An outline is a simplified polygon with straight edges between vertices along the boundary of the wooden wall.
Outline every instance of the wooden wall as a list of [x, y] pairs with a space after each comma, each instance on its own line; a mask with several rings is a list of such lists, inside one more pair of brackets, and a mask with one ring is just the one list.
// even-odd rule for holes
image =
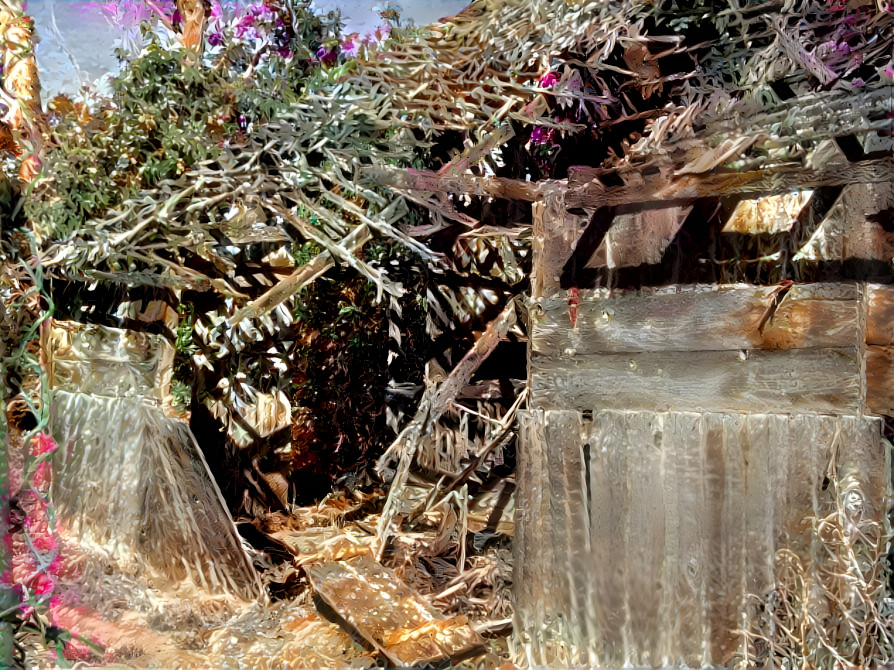
[[[559, 193], [534, 206], [534, 265], [529, 323], [529, 410], [521, 420], [516, 518], [516, 637], [528, 663], [593, 667], [711, 667], [767, 653], [756, 640], [773, 637], [767, 611], [791, 583], [795, 564], [806, 604], [820, 620], [835, 607], [819, 585], [832, 557], [817, 528], [822, 518], [836, 520], [853, 532], [884, 527], [891, 485], [882, 416], [894, 416], [894, 287], [866, 282], [695, 285], [683, 284], [626, 290], [564, 288], [569, 263], [616, 265], [657, 262], [689, 209], [677, 202], [599, 223], [598, 213], [567, 213]], [[812, 240], [818, 261], [849, 258], [867, 251], [846, 241], [868, 239], [861, 227], [880, 235], [878, 223], [868, 220], [867, 189], [847, 187]], [[878, 560], [862, 567], [871, 581], [880, 569]], [[602, 242], [587, 239], [595, 224], [602, 225]], [[856, 215], [847, 204], [855, 198], [864, 205]], [[884, 547], [865, 547], [868, 556]]]

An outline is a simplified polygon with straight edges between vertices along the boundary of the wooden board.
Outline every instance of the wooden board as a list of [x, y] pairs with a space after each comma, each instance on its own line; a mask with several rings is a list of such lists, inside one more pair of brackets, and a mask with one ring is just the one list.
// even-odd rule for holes
[[175, 349], [162, 336], [71, 321], [51, 320], [42, 331], [41, 346], [44, 353], [50, 388], [66, 391], [117, 397], [136, 395], [163, 401], [170, 396], [171, 375]]
[[[878, 419], [840, 416], [595, 410], [590, 420], [577, 412], [536, 410], [522, 413], [519, 446], [519, 532], [516, 545], [516, 609], [529, 666], [656, 667], [676, 666], [725, 668], [747, 644], [742, 631], [769, 635], [763, 606], [773, 596], [783, 549], [800, 560], [815, 584], [833, 553], [814, 534], [813, 518], [828, 518], [837, 508], [836, 491], [850, 490], [863, 505], [849, 521], [869, 530], [885, 519], [889, 464]], [[811, 606], [824, 606], [818, 591], [812, 594]]]
[[560, 290], [560, 278], [564, 266], [574, 248], [587, 226], [588, 221], [586, 217], [569, 214], [566, 210], [562, 192], [556, 191], [548, 194], [543, 201], [534, 203], [532, 207], [533, 225], [532, 249], [535, 260], [531, 275], [531, 297], [551, 296]]
[[421, 596], [398, 578], [393, 571], [380, 565], [370, 555], [360, 555], [347, 560], [315, 563], [308, 568], [308, 578], [317, 594], [360, 635], [378, 649], [393, 663], [400, 666], [416, 666], [444, 659], [458, 659], [469, 656], [484, 647], [482, 639], [466, 622], [463, 616], [448, 617], [437, 610]]
[[547, 409], [626, 409], [773, 412], [802, 412], [856, 413], [860, 407], [861, 395], [860, 363], [856, 347], [815, 349], [672, 352], [584, 355], [565, 358], [533, 355], [531, 361], [531, 406]]
[[887, 345], [894, 344], [894, 286], [870, 284], [867, 289], [866, 338], [866, 343], [872, 345]]
[[645, 264], [656, 264], [660, 263], [665, 251], [682, 226], [693, 206], [671, 207], [645, 210], [640, 212], [617, 215], [601, 243], [585, 266], [589, 268], [608, 267], [606, 268], [633, 267]]
[[866, 350], [866, 372], [867, 398], [866, 403], [869, 410], [875, 413], [894, 417], [894, 346], [868, 346]]
[[790, 231], [809, 202], [813, 194], [813, 190], [808, 189], [787, 194], [766, 196], [753, 199], [743, 199], [737, 205], [722, 229], [724, 233], [754, 234], [776, 234]]
[[534, 355], [555, 356], [576, 356], [607, 352], [818, 348], [856, 346], [859, 323], [860, 295], [856, 284], [829, 284], [794, 285], [776, 305], [776, 287], [761, 287], [743, 284], [719, 286], [691, 286], [633, 292], [581, 291], [576, 326], [572, 326], [567, 299], [545, 299], [532, 310], [531, 346]]
[[890, 183], [875, 184], [853, 184], [846, 186], [826, 217], [803, 247], [799, 251], [793, 259], [836, 261], [854, 258], [890, 262], [894, 257], [894, 234], [885, 230], [881, 223], [875, 219], [894, 206], [894, 186]]

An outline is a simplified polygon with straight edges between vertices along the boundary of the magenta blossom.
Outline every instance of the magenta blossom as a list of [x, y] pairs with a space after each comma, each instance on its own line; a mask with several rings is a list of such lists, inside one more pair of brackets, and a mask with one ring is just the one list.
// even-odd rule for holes
[[223, 34], [220, 32], [213, 32], [208, 35], [207, 41], [210, 46], [218, 46], [222, 45], [223, 41]]
[[316, 52], [316, 57], [319, 59], [321, 63], [327, 66], [332, 66], [337, 62], [338, 52], [338, 46], [329, 47], [321, 46]]
[[249, 14], [247, 14], [238, 21], [235, 27], [235, 34], [237, 38], [243, 38], [254, 39], [258, 37], [257, 31], [254, 27], [255, 17]]
[[356, 57], [358, 54], [360, 44], [360, 40], [357, 34], [355, 33], [348, 36], [346, 40], [340, 44], [342, 52], [348, 57]]
[[539, 79], [539, 84], [541, 88], [550, 88], [554, 86], [559, 80], [559, 75], [553, 71], [549, 71]]
[[537, 126], [531, 133], [530, 140], [532, 144], [537, 145], [555, 144], [554, 140], [555, 136], [555, 130]]
[[265, 2], [259, 2], [251, 4], [247, 8], [247, 13], [261, 20], [268, 21], [275, 17], [275, 13], [272, 8], [268, 6]]

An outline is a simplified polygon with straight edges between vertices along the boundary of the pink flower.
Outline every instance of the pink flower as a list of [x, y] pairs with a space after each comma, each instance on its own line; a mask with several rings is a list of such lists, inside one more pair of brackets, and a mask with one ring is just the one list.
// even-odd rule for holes
[[49, 464], [45, 461], [38, 464], [34, 472], [33, 481], [34, 486], [39, 489], [45, 489], [49, 482]]
[[889, 65], [884, 68], [884, 74], [889, 78], [894, 79], [894, 66], [890, 65]]
[[55, 583], [52, 577], [46, 573], [40, 573], [35, 581], [34, 587], [34, 592], [38, 595], [45, 595], [51, 593], [55, 587]]
[[52, 437], [45, 433], [39, 433], [32, 438], [31, 453], [34, 457], [45, 453], [50, 453], [56, 450], [58, 446]]
[[548, 129], [537, 126], [531, 133], [530, 140], [532, 144], [536, 145], [553, 144], [555, 133], [554, 129]]
[[539, 79], [539, 84], [541, 88], [551, 88], [559, 81], [559, 77], [557, 73], [552, 71], [549, 71]]
[[378, 26], [373, 32], [365, 33], [364, 42], [368, 45], [380, 44], [386, 40], [390, 35], [393, 28], [388, 24]]
[[355, 33], [348, 37], [340, 46], [343, 53], [348, 57], [356, 57], [358, 53], [360, 42], [359, 36]]
[[213, 19], [217, 19], [222, 17], [222, 8], [219, 2], [214, 2], [211, 9], [210, 16]]

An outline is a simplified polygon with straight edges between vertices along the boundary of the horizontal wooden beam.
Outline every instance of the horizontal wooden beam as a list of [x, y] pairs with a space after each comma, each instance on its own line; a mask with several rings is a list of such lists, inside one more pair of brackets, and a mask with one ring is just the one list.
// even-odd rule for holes
[[538, 201], [550, 193], [565, 192], [565, 205], [570, 209], [600, 207], [661, 201], [688, 202], [694, 199], [732, 194], [781, 194], [804, 189], [862, 183], [880, 183], [894, 181], [894, 157], [849, 163], [845, 170], [839, 164], [833, 169], [818, 170], [789, 166], [744, 172], [729, 172], [677, 175], [671, 165], [654, 174], [627, 173], [628, 182], [620, 186], [607, 186], [595, 181], [572, 187], [564, 180], [547, 180], [533, 182], [497, 177], [483, 177], [467, 174], [441, 175], [435, 172], [410, 169], [367, 168], [363, 172], [364, 182], [402, 189], [461, 194], [526, 201]]
[[733, 194], [781, 194], [801, 189], [862, 183], [880, 183], [894, 180], [894, 158], [885, 158], [851, 163], [847, 169], [840, 168], [821, 170], [786, 167], [755, 171], [676, 175], [670, 170], [647, 176], [638, 175], [622, 186], [608, 187], [596, 182], [569, 189], [565, 195], [566, 206], [570, 208], [595, 208], [614, 205], [661, 201], [690, 201], [694, 199]]
[[838, 414], [856, 414], [861, 404], [860, 356], [856, 347], [819, 349], [658, 352], [585, 355], [566, 359], [531, 355], [531, 406], [547, 409], [573, 409], [577, 410], [616, 409], [665, 411], [774, 412], [779, 413], [816, 412]]
[[531, 343], [533, 354], [560, 358], [605, 353], [716, 350], [823, 348], [857, 346], [859, 333], [860, 292], [856, 284], [798, 284], [789, 288], [741, 284], [720, 286], [693, 286], [613, 293], [606, 289], [580, 291], [576, 322], [573, 326], [568, 301], [564, 296], [543, 300], [532, 311]]

